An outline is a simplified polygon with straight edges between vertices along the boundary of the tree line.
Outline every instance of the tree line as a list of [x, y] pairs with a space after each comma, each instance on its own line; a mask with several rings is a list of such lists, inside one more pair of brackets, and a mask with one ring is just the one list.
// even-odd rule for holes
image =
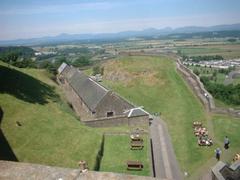
[[[56, 75], [58, 67], [64, 62], [70, 65], [81, 68], [81, 67], [88, 66], [92, 64], [92, 61], [90, 61], [90, 57], [88, 55], [84, 54], [77, 56], [77, 58], [73, 60], [70, 60], [64, 56], [49, 55], [54, 58], [50, 60], [43, 59], [38, 57], [35, 57], [35, 52], [32, 48], [21, 46], [17, 47], [0, 47], [0, 60], [11, 65], [21, 68], [27, 68], [27, 67], [31, 68], [35, 68], [46, 69], [50, 72]], [[82, 49], [81, 53], [82, 52], [89, 52], [85, 49]]]
[[34, 56], [34, 52], [35, 52], [32, 48], [20, 46], [18, 47], [0, 47], [0, 60], [11, 65], [21, 68], [30, 67], [36, 67], [36, 63], [35, 62], [32, 58]]
[[218, 55], [207, 55], [203, 56], [185, 56], [184, 59], [186, 60], [190, 60], [194, 62], [206, 61], [217, 60], [223, 60], [224, 58], [222, 56]]
[[210, 77], [206, 76], [201, 76], [200, 79], [203, 83], [206, 88], [213, 96], [214, 97], [228, 104], [240, 105], [240, 84], [234, 85], [233, 84], [225, 85], [211, 82]]

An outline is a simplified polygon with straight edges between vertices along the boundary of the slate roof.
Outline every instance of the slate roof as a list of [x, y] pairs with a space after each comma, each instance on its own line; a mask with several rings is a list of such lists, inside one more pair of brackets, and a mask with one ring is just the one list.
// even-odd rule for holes
[[149, 115], [149, 113], [145, 111], [145, 110], [140, 107], [136, 107], [138, 108], [133, 108], [126, 112], [128, 112], [128, 117], [133, 117], [140, 116]]
[[68, 65], [66, 63], [62, 63], [60, 67], [57, 69], [59, 70], [57, 70], [60, 75], [63, 71]]
[[70, 85], [75, 91], [91, 111], [95, 111], [94, 110], [103, 97], [107, 94], [108, 90], [90, 78], [84, 74], [84, 73], [77, 69], [73, 67], [67, 66], [62, 73], [67, 80]]

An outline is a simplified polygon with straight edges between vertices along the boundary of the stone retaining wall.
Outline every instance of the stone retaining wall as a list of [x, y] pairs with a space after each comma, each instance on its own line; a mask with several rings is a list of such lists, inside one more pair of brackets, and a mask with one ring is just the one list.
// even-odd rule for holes
[[130, 126], [148, 126], [149, 121], [148, 119], [148, 115], [144, 116], [128, 117], [123, 115], [121, 116], [107, 117], [95, 119], [82, 121], [85, 125], [92, 127], [113, 127], [125, 125]]
[[190, 86], [193, 91], [197, 96], [200, 100], [201, 102], [204, 106], [207, 111], [220, 114], [225, 114], [230, 115], [236, 117], [240, 117], [240, 111], [230, 108], [220, 108], [215, 106], [214, 100], [212, 96], [204, 87], [204, 86], [197, 75], [194, 74], [192, 70], [189, 69], [184, 65], [182, 63], [178, 58], [176, 62], [177, 67], [177, 71], [181, 73], [184, 78]]

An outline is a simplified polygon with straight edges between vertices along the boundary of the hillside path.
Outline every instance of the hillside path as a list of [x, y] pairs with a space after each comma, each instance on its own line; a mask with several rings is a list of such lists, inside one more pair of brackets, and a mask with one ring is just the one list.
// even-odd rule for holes
[[150, 126], [150, 135], [152, 147], [152, 156], [153, 170], [153, 174], [155, 174], [156, 178], [177, 180], [184, 179], [182, 178], [182, 174], [180, 171], [171, 142], [166, 125], [165, 124], [159, 117], [154, 117]]

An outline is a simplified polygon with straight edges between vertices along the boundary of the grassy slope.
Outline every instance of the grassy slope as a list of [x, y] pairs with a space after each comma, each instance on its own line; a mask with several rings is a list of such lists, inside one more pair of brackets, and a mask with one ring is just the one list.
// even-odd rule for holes
[[[202, 148], [198, 147], [196, 139], [193, 134], [192, 125], [192, 121], [201, 121], [207, 126], [209, 118], [205, 113], [201, 104], [193, 94], [184, 81], [176, 72], [174, 62], [165, 57], [158, 58], [154, 57], [125, 57], [116, 61], [107, 63], [105, 65], [105, 77], [109, 78], [104, 83], [126, 98], [138, 105], [143, 105], [145, 109], [152, 113], [155, 112], [161, 112], [161, 117], [167, 122], [177, 158], [180, 164], [182, 170], [192, 173], [197, 168], [204, 164], [210, 157], [213, 157], [213, 152], [217, 145], [216, 143], [213, 147], [207, 148]], [[115, 79], [112, 77], [120, 75], [118, 74], [125, 74], [125, 79], [120, 77]]]
[[[149, 142], [147, 141], [147, 137], [144, 137], [144, 148], [141, 150], [130, 150], [130, 140], [129, 136], [121, 135], [122, 136], [110, 135], [106, 135], [105, 137], [105, 141], [104, 154], [101, 165], [101, 171], [106, 171], [124, 173], [142, 175], [149, 176], [150, 169], [149, 168], [149, 163], [150, 165], [149, 158], [149, 145], [148, 147]], [[144, 166], [143, 170], [141, 171], [128, 171], [127, 169], [126, 162], [129, 160], [138, 160], [142, 162]], [[121, 156], [121, 158], [118, 157]]]
[[[88, 161], [90, 169], [94, 169], [97, 154], [99, 150], [103, 132], [124, 132], [128, 133], [134, 129], [133, 127], [125, 127], [101, 128], [95, 129], [84, 126], [79, 122], [72, 111], [65, 102], [59, 99], [64, 99], [64, 95], [60, 88], [49, 78], [50, 74], [43, 70], [30, 69], [6, 68], [6, 65], [0, 62], [0, 83], [6, 86], [0, 88], [0, 105], [4, 112], [3, 119], [1, 123], [1, 127], [4, 135], [19, 161], [38, 163], [66, 167], [78, 167], [78, 161], [83, 159]], [[121, 153], [116, 156], [114, 163], [106, 161], [107, 165], [102, 165], [104, 171], [123, 172], [130, 173], [125, 171], [125, 163], [124, 158], [132, 159], [136, 158], [144, 162], [145, 167], [144, 171], [130, 172], [131, 173], [141, 175], [139, 174], [149, 175], [149, 162], [148, 151], [144, 150], [138, 156], [134, 153]], [[116, 148], [118, 149], [119, 145], [109, 143], [107, 137], [106, 150], [104, 153], [104, 160], [112, 157], [115, 152]], [[120, 139], [121, 147], [125, 147], [130, 144], [126, 141], [126, 137], [122, 140], [122, 136], [114, 136], [115, 139]], [[22, 126], [18, 128], [16, 121], [21, 122]], [[149, 148], [148, 144], [145, 144], [145, 148]], [[15, 69], [20, 71], [15, 71]]]
[[[97, 133], [92, 129], [84, 126], [75, 118], [68, 106], [59, 99], [60, 90], [54, 82], [49, 79], [49, 75], [47, 72], [33, 69], [17, 69], [26, 73], [26, 74], [17, 71], [6, 69], [4, 64], [1, 62], [0, 83], [5, 85], [0, 87], [0, 104], [4, 112], [4, 115], [1, 123], [1, 127], [5, 137], [12, 148], [19, 161], [38, 163], [67, 167], [77, 167], [78, 161], [82, 159], [87, 160], [91, 169], [94, 168], [95, 161], [100, 145], [101, 139], [101, 135]], [[16, 126], [16, 121], [20, 121], [23, 125], [20, 127]]]

